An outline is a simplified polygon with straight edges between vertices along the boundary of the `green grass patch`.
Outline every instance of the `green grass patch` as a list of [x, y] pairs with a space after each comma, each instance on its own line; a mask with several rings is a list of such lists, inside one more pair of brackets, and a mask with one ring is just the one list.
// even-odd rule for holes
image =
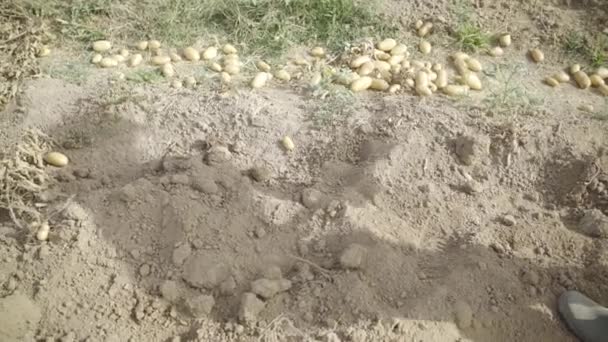
[[531, 90], [522, 87], [521, 82], [517, 77], [525, 73], [525, 66], [522, 64], [509, 65], [511, 64], [495, 64], [483, 72], [485, 75], [494, 79], [495, 84], [488, 88], [490, 93], [483, 101], [487, 111], [496, 114], [505, 115], [530, 112], [543, 104], [543, 100], [535, 95]]
[[141, 70], [136, 70], [126, 75], [126, 80], [137, 83], [156, 83], [165, 79], [158, 69], [139, 69]]
[[583, 59], [585, 63], [594, 68], [605, 66], [608, 62], [608, 39], [606, 36], [602, 35], [591, 36], [577, 31], [572, 31], [565, 36], [562, 48], [566, 54], [572, 58], [579, 59]]
[[476, 23], [477, 19], [477, 14], [470, 1], [462, 0], [453, 0], [450, 6], [450, 11], [456, 24], [452, 31], [452, 37], [456, 46], [461, 50], [469, 52], [475, 52], [489, 47], [491, 40], [491, 35], [481, 29], [481, 27]]

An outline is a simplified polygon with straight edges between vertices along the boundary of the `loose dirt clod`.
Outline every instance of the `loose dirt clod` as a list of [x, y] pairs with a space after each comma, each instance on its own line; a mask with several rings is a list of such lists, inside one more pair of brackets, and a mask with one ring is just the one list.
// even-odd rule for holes
[[463, 301], [457, 301], [454, 306], [455, 317], [456, 319], [456, 323], [460, 329], [466, 329], [471, 327], [473, 319], [473, 312], [469, 304]]
[[361, 268], [367, 254], [367, 250], [364, 246], [357, 244], [351, 244], [343, 251], [341, 255], [339, 260], [342, 267], [346, 269], [356, 269]]
[[239, 312], [238, 316], [240, 321], [244, 323], [252, 323], [256, 321], [258, 316], [265, 307], [265, 303], [257, 297], [255, 293], [245, 292], [241, 297]]
[[608, 238], [608, 217], [601, 212], [600, 210], [596, 209], [592, 209], [585, 212], [579, 223], [580, 229], [586, 234], [592, 237], [601, 238]]

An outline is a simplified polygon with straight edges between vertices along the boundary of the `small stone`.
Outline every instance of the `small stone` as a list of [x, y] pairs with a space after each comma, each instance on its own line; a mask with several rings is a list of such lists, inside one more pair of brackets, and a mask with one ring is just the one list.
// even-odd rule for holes
[[461, 185], [460, 188], [461, 191], [469, 195], [473, 195], [481, 193], [483, 191], [483, 187], [482, 184], [474, 180], [468, 180]]
[[172, 280], [166, 280], [160, 285], [159, 289], [161, 294], [163, 298], [170, 302], [174, 302], [178, 301], [181, 296], [179, 286], [177, 282]]
[[465, 302], [461, 301], [457, 301], [454, 306], [454, 310], [456, 319], [457, 326], [461, 329], [466, 329], [470, 327], [472, 323], [473, 317], [473, 313], [470, 305]]
[[149, 275], [151, 271], [150, 266], [147, 264], [143, 264], [139, 269], [139, 274], [143, 277], [145, 277]]
[[257, 227], [254, 233], [257, 238], [264, 238], [262, 237], [266, 236], [266, 232], [264, 228], [262, 227]]
[[236, 289], [236, 282], [234, 278], [235, 277], [230, 276], [220, 284], [220, 293], [225, 296], [228, 296], [233, 295]]
[[250, 170], [250, 174], [253, 179], [258, 182], [264, 182], [270, 179], [271, 173], [269, 169], [263, 166], [255, 166]]
[[224, 264], [215, 262], [201, 255], [196, 256], [191, 256], [185, 263], [183, 276], [184, 280], [194, 287], [199, 288], [204, 288], [210, 290], [218, 286], [219, 285], [230, 276], [230, 269]]
[[230, 161], [232, 157], [231, 153], [227, 147], [223, 146], [212, 146], [208, 151], [205, 158], [207, 163], [212, 166], [219, 165]]
[[516, 223], [516, 219], [511, 215], [506, 215], [501, 218], [502, 225], [503, 224], [510, 227], [515, 225]]
[[184, 263], [184, 262], [190, 255], [192, 251], [192, 250], [189, 244], [185, 243], [180, 245], [176, 248], [174, 250], [172, 256], [172, 260], [175, 265], [180, 266]]
[[311, 209], [316, 209], [320, 207], [322, 203], [323, 194], [318, 190], [310, 188], [309, 188], [302, 191], [301, 198], [302, 203], [306, 208]]
[[189, 310], [194, 317], [204, 317], [209, 316], [215, 304], [215, 301], [212, 295], [200, 295], [186, 301], [186, 304]]
[[528, 270], [523, 273], [522, 277], [522, 281], [527, 284], [535, 286], [539, 284], [540, 280], [540, 276], [537, 272], [530, 270]]
[[599, 238], [608, 238], [608, 217], [601, 212], [600, 210], [596, 209], [587, 210], [584, 215], [579, 222], [579, 226], [583, 233], [587, 234], [589, 236]]
[[219, 189], [217, 185], [213, 179], [206, 178], [204, 177], [199, 176], [197, 177], [193, 177], [190, 182], [191, 183], [191, 187], [196, 190], [202, 192], [206, 194], [213, 194], [217, 193]]
[[190, 183], [190, 181], [188, 175], [184, 174], [175, 174], [171, 176], [170, 181], [173, 184], [177, 184], [186, 185]]
[[243, 322], [255, 322], [259, 313], [264, 309], [265, 303], [261, 300], [253, 293], [247, 292], [242, 295], [240, 303], [239, 312], [239, 319]]
[[340, 257], [340, 263], [343, 268], [348, 269], [357, 269], [361, 267], [364, 259], [367, 253], [367, 249], [363, 246], [358, 244], [351, 244], [345, 249]]
[[50, 253], [50, 249], [49, 249], [48, 245], [44, 244], [42, 245], [41, 245], [38, 251], [38, 259], [42, 260], [48, 257]]
[[265, 299], [269, 299], [273, 297], [278, 293], [286, 291], [290, 289], [292, 285], [291, 281], [284, 279], [267, 279], [263, 278], [252, 282], [251, 285], [251, 292], [256, 294]]

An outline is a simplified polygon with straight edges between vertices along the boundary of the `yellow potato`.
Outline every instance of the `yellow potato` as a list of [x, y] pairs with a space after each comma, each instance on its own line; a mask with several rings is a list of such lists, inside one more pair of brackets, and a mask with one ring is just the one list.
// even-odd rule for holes
[[401, 55], [405, 55], [406, 54], [408, 49], [406, 45], [402, 44], [397, 44], [394, 48], [390, 50], [390, 54], [393, 56]]
[[397, 43], [394, 39], [390, 38], [387, 38], [378, 43], [377, 46], [378, 49], [386, 52], [392, 50], [397, 44]]
[[302, 57], [298, 57], [294, 59], [294, 64], [300, 66], [306, 66], [310, 65], [309, 61], [306, 59]]
[[226, 54], [236, 54], [237, 52], [237, 50], [233, 45], [229, 44], [225, 44], [222, 49], [223, 53]]
[[428, 35], [433, 26], [433, 24], [429, 22], [426, 22], [419, 28], [417, 33], [419, 37], [424, 37]]
[[269, 72], [271, 69], [270, 65], [269, 65], [265, 62], [261, 60], [260, 60], [256, 62], [256, 67], [261, 71], [265, 72]]
[[173, 63], [174, 61], [174, 63], [182, 61], [182, 57], [178, 54], [174, 52], [170, 52], [169, 55], [170, 58]]
[[43, 222], [39, 227], [37, 231], [36, 236], [37, 240], [41, 241], [45, 241], [48, 240], [48, 237], [50, 230], [49, 224], [47, 222]]
[[382, 61], [377, 61], [377, 60], [373, 62], [375, 69], [376, 69], [380, 72], [388, 72], [391, 70], [391, 66], [388, 62]]
[[592, 74], [594, 75], [589, 76], [591, 83], [591, 85], [595, 87], [599, 87], [601, 85], [605, 84], [605, 82], [603, 78], [596, 74]]
[[143, 60], [143, 56], [140, 54], [134, 54], [129, 58], [128, 65], [131, 67], [135, 67], [139, 65], [140, 65]]
[[290, 81], [291, 77], [291, 76], [286, 70], [282, 69], [275, 73], [275, 77], [280, 80], [283, 81]]
[[478, 72], [482, 70], [482, 66], [480, 62], [477, 59], [473, 58], [469, 58], [467, 59], [466, 60], [466, 64], [469, 70], [476, 72]]
[[118, 65], [118, 61], [112, 57], [104, 57], [99, 63], [98, 65], [103, 68], [108, 68], [115, 67]]
[[463, 83], [473, 90], [480, 90], [482, 89], [482, 85], [480, 79], [475, 73], [469, 72], [462, 75], [462, 79]]
[[217, 63], [214, 62], [210, 64], [209, 67], [212, 71], [221, 72], [223, 70], [221, 65]]
[[390, 54], [380, 50], [376, 50], [374, 53], [374, 57], [379, 60], [386, 61], [390, 59], [391, 57], [391, 55]]
[[229, 63], [224, 66], [224, 71], [229, 74], [231, 75], [235, 75], [239, 73], [240, 71], [240, 66], [237, 64], [239, 63]]
[[209, 47], [203, 51], [203, 56], [202, 54], [203, 59], [208, 60], [210, 60], [216, 58], [218, 54], [218, 49], [215, 47]]
[[428, 41], [424, 40], [420, 42], [419, 47], [420, 52], [424, 54], [428, 54], [431, 52], [432, 48], [431, 44]]
[[507, 47], [511, 45], [511, 36], [508, 34], [504, 34], [499, 37], [499, 44], [503, 47]]
[[504, 53], [503, 49], [499, 46], [496, 46], [489, 50], [489, 55], [494, 57], [498, 57], [503, 55]]
[[322, 58], [325, 56], [325, 50], [321, 47], [314, 47], [310, 52], [310, 53], [313, 57]]
[[186, 87], [194, 87], [197, 83], [196, 79], [193, 76], [189, 76], [184, 79], [184, 83]]
[[437, 91], [438, 90], [437, 86], [433, 83], [431, 83], [433, 82], [429, 83], [429, 88], [433, 93]]
[[425, 87], [422, 87], [416, 86], [415, 91], [416, 89], [416, 93], [420, 96], [426, 97], [432, 95], [432, 91], [430, 87], [429, 86]]
[[455, 59], [454, 62], [454, 66], [457, 71], [460, 75], [463, 75], [469, 72], [467, 64], [465, 60], [463, 59]]
[[258, 72], [250, 84], [252, 88], [257, 89], [262, 87], [265, 85], [269, 78], [269, 74], [266, 72]]
[[122, 48], [119, 52], [120, 55], [126, 58], [127, 57], [131, 54], [130, 53], [127, 49]]
[[69, 162], [68, 157], [63, 154], [59, 152], [48, 152], [44, 157], [44, 161], [48, 164], [57, 167], [62, 167], [66, 166]]
[[391, 73], [395, 74], [399, 74], [400, 73], [402, 68], [401, 65], [402, 64], [394, 64], [396, 65], [391, 65]]
[[603, 84], [598, 87], [598, 90], [602, 95], [607, 96], [608, 96], [608, 85]]
[[171, 60], [169, 56], [161, 55], [157, 56], [152, 57], [151, 62], [154, 65], [159, 66], [167, 64], [171, 62]]
[[574, 74], [581, 70], [581, 66], [579, 64], [575, 64], [570, 67], [570, 73], [573, 74]]
[[411, 62], [411, 66], [416, 69], [421, 69], [425, 67], [423, 62], [416, 60], [415, 60]]
[[388, 90], [389, 92], [389, 93], [393, 94], [397, 92], [401, 89], [401, 85], [397, 84], [394, 84], [390, 86]]
[[405, 83], [408, 87], [413, 88], [415, 86], [415, 82], [414, 79], [410, 78], [407, 78], [405, 81]]
[[171, 87], [178, 89], [183, 87], [183, 84], [181, 80], [175, 79], [171, 82]]
[[148, 47], [148, 41], [139, 41], [135, 46], [137, 49], [142, 51], [147, 49]]
[[100, 41], [95, 41], [92, 45], [93, 50], [97, 52], [105, 52], [111, 49], [112, 45], [110, 41], [106, 40], [98, 40]]
[[421, 20], [417, 20], [415, 23], [415, 26], [416, 30], [420, 29], [424, 24], [425, 23]]
[[469, 58], [470, 58], [470, 56], [463, 52], [460, 51], [453, 53], [451, 56], [454, 61], [459, 60], [465, 60]]
[[451, 84], [446, 86], [442, 89], [445, 94], [449, 96], [464, 96], [468, 95], [468, 93], [469, 87], [465, 85], [457, 85]]
[[361, 91], [366, 90], [371, 87], [373, 81], [372, 77], [364, 76], [360, 78], [355, 80], [351, 83], [351, 89], [353, 92], [357, 92]]
[[103, 58], [104, 57], [100, 54], [96, 54], [92, 57], [91, 62], [91, 63], [96, 64], [98, 64]]
[[46, 57], [50, 55], [51, 53], [51, 51], [49, 47], [45, 45], [41, 47], [37, 54], [37, 57]]
[[365, 63], [371, 61], [371, 58], [368, 56], [358, 56], [353, 59], [350, 64], [350, 67], [354, 69], [358, 68]]
[[428, 87], [429, 83], [429, 78], [427, 72], [423, 71], [418, 71], [416, 75], [416, 77], [415, 81], [416, 87]]
[[437, 78], [435, 82], [437, 88], [441, 89], [447, 86], [448, 82], [448, 74], [446, 70], [445, 69], [441, 69], [437, 71]]
[[199, 61], [201, 57], [199, 51], [192, 47], [186, 47], [183, 51], [184, 58], [189, 61]]
[[382, 79], [373, 78], [370, 87], [371, 89], [381, 91], [385, 91], [389, 89], [389, 85], [388, 82]]
[[561, 83], [569, 82], [570, 81], [570, 77], [566, 72], [562, 71], [559, 72], [553, 76], [554, 79]]
[[347, 73], [343, 73], [336, 75], [335, 80], [336, 83], [344, 85], [349, 85], [357, 79], [361, 78], [360, 77], [357, 73], [353, 72], [345, 72]]
[[548, 85], [552, 87], [555, 87], [559, 85], [559, 81], [552, 77], [546, 77], [544, 80], [544, 82]]
[[403, 55], [394, 55], [390, 57], [387, 62], [392, 66], [399, 65], [405, 58], [405, 56]]
[[410, 61], [406, 60], [404, 60], [401, 64], [402, 68], [408, 69], [412, 66], [411, 65]]
[[603, 79], [604, 79], [608, 78], [608, 68], [604, 67], [600, 67], [596, 70], [596, 74]]
[[365, 63], [357, 70], [357, 73], [361, 76], [366, 76], [370, 74], [374, 71], [375, 67], [374, 63], [370, 61]]
[[173, 65], [168, 63], [161, 66], [161, 73], [162, 73], [164, 77], [169, 78], [173, 77], [175, 74], [175, 70], [173, 67]]
[[574, 78], [578, 86], [582, 89], [586, 89], [590, 87], [591, 85], [591, 80], [588, 75], [584, 72], [579, 70], [579, 71], [573, 74]]
[[288, 136], [284, 136], [282, 140], [281, 141], [283, 147], [288, 151], [292, 151], [295, 149], [295, 145], [292, 139]]
[[544, 61], [544, 54], [540, 49], [536, 48], [531, 50], [530, 51], [529, 53], [531, 58], [535, 63], [539, 63]]
[[161, 45], [160, 41], [156, 40], [151, 40], [149, 41], [148, 42], [148, 48], [151, 50], [156, 50], [160, 49]]
[[125, 61], [125, 57], [119, 54], [115, 54], [117, 55], [113, 55], [112, 58], [113, 58], [118, 62], [116, 63], [121, 63]]
[[443, 65], [439, 63], [436, 63], [432, 65], [431, 69], [436, 72], [437, 72], [443, 69]]
[[229, 73], [225, 72], [221, 72], [221, 79], [223, 83], [230, 83], [232, 77]]

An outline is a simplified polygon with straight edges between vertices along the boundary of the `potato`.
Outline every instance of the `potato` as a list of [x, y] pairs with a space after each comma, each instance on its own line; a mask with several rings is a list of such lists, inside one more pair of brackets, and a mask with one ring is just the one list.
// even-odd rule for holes
[[497, 57], [502, 56], [504, 53], [503, 49], [499, 46], [498, 46], [491, 48], [488, 52], [490, 56]]
[[285, 81], [290, 81], [291, 77], [291, 75], [284, 69], [280, 69], [282, 70], [278, 70], [275, 74], [275, 76], [278, 80]]
[[460, 75], [463, 75], [469, 72], [467, 63], [466, 62], [464, 59], [455, 59], [454, 62], [454, 66], [457, 71]]
[[430, 84], [429, 82], [429, 88], [433, 93], [437, 91], [438, 89], [438, 88], [435, 84], [431, 82]]
[[409, 69], [411, 66], [411, 62], [407, 60], [404, 60], [401, 64], [402, 68], [407, 69]]
[[443, 65], [439, 63], [436, 63], [431, 66], [431, 70], [435, 71], [436, 72], [437, 72], [443, 69]]
[[387, 62], [392, 66], [399, 65], [405, 58], [405, 56], [403, 55], [394, 55], [389, 58]]
[[608, 85], [607, 85], [603, 84], [605, 85], [601, 85], [598, 87], [598, 91], [604, 96], [608, 96]]
[[171, 60], [169, 56], [161, 55], [159, 56], [155, 56], [151, 58], [151, 63], [154, 65], [159, 66], [167, 64], [171, 62]]
[[544, 54], [540, 49], [536, 48], [532, 49], [529, 52], [531, 58], [535, 63], [539, 63], [544, 61]]
[[183, 84], [181, 80], [175, 79], [171, 82], [171, 87], [178, 89], [183, 87]]
[[204, 50], [202, 55], [203, 59], [208, 60], [210, 60], [216, 58], [218, 54], [218, 49], [215, 47], [208, 47], [208, 48]]
[[416, 86], [415, 90], [418, 95], [421, 96], [425, 97], [430, 96], [432, 95], [432, 91], [430, 87], [420, 87]]
[[504, 34], [500, 36], [499, 37], [498, 39], [500, 46], [505, 47], [507, 47], [511, 45], [511, 38], [510, 34]]
[[310, 51], [311, 56], [319, 58], [323, 58], [325, 55], [325, 50], [321, 47], [317, 47], [319, 46], [315, 47]]
[[419, 45], [419, 49], [421, 53], [425, 54], [429, 54], [431, 52], [432, 48], [431, 44], [427, 41], [426, 40], [422, 40]]
[[58, 167], [62, 167], [66, 166], [69, 162], [68, 157], [63, 154], [59, 152], [49, 152], [43, 158], [46, 163], [53, 166]]
[[419, 37], [424, 37], [428, 35], [433, 26], [433, 24], [429, 22], [425, 22], [418, 30], [417, 33]]
[[184, 58], [189, 61], [199, 61], [201, 57], [199, 51], [194, 48], [190, 46], [185, 48], [184, 47], [183, 54]]
[[415, 81], [416, 87], [428, 87], [429, 81], [428, 73], [424, 71], [418, 71], [416, 75], [416, 77]]
[[383, 40], [377, 44], [377, 48], [382, 51], [386, 51], [385, 52], [392, 50], [397, 44], [397, 43], [394, 39], [390, 38], [388, 38]]
[[151, 50], [156, 50], [160, 49], [161, 45], [160, 41], [156, 40], [151, 40], [149, 41], [148, 42], [148, 48]]
[[222, 72], [222, 70], [223, 70], [221, 65], [217, 63], [214, 62], [210, 64], [209, 67], [212, 71], [218, 72]]
[[224, 71], [229, 74], [231, 75], [235, 75], [239, 73], [240, 71], [240, 66], [237, 64], [239, 63], [229, 63], [224, 66]]
[[438, 77], [437, 73], [436, 73], [432, 71], [427, 69], [428, 70], [425, 70], [427, 73], [429, 77], [429, 81], [433, 82], [436, 81], [437, 77]]
[[125, 61], [125, 57], [123, 57], [123, 56], [119, 54], [116, 54], [111, 57], [113, 58], [118, 62], [116, 63], [121, 63]]
[[112, 57], [104, 57], [99, 63], [98, 65], [103, 68], [109, 68], [118, 66], [118, 61]]
[[295, 145], [292, 139], [288, 136], [284, 136], [282, 140], [281, 141], [282, 146], [288, 151], [292, 151], [295, 149]]
[[388, 90], [390, 85], [389, 86], [388, 82], [382, 79], [374, 78], [370, 86], [370, 89], [381, 91], [385, 91]]
[[134, 54], [129, 58], [128, 65], [131, 67], [135, 67], [139, 65], [140, 65], [143, 60], [143, 56], [140, 54]]
[[592, 74], [594, 75], [589, 76], [591, 83], [591, 85], [595, 87], [599, 87], [601, 85], [605, 84], [605, 82], [603, 78], [596, 74]]
[[49, 233], [50, 231], [50, 227], [48, 223], [47, 222], [43, 222], [38, 228], [36, 235], [37, 240], [41, 241], [45, 241], [48, 240]]
[[98, 40], [100, 41], [95, 41], [92, 45], [93, 50], [97, 52], [105, 52], [110, 50], [112, 46], [111, 42], [107, 40]]
[[350, 86], [351, 86], [351, 90], [354, 92], [359, 92], [365, 90], [366, 90], [372, 86], [373, 81], [372, 77], [364, 76], [360, 78], [353, 81]]
[[552, 87], [555, 87], [559, 85], [559, 81], [552, 77], [546, 77], [544, 80], [544, 82], [548, 85]]
[[300, 57], [296, 57], [294, 61], [294, 64], [300, 66], [309, 66], [310, 64], [310, 63], [306, 58]]
[[404, 57], [407, 52], [408, 49], [406, 45], [402, 44], [397, 44], [394, 48], [390, 50], [390, 54], [393, 56], [403, 55]]
[[269, 78], [269, 74], [266, 72], [258, 72], [250, 84], [252, 88], [257, 89], [261, 88], [265, 85]]
[[391, 68], [391, 66], [388, 62], [382, 61], [375, 61], [373, 62], [375, 69], [376, 69], [380, 72], [389, 72]]
[[566, 72], [562, 71], [559, 72], [553, 76], [551, 77], [553, 78], [559, 82], [562, 83], [568, 82], [570, 81], [570, 77]]
[[587, 74], [584, 72], [579, 70], [579, 71], [573, 74], [574, 78], [578, 86], [582, 89], [586, 89], [590, 87], [591, 85], [591, 81]]
[[358, 56], [353, 59], [350, 64], [350, 67], [354, 69], [358, 68], [365, 63], [371, 61], [371, 58], [368, 56]]
[[408, 87], [413, 88], [415, 86], [415, 82], [414, 79], [410, 78], [407, 78], [405, 81], [405, 83]]
[[197, 83], [196, 78], [192, 76], [189, 76], [184, 79], [184, 85], [187, 87], [194, 87]]
[[604, 79], [608, 78], [608, 68], [604, 67], [600, 67], [596, 70], [596, 74], [603, 79]]
[[170, 52], [169, 55], [170, 58], [172, 62], [176, 63], [182, 61], [182, 57], [178, 54], [174, 52]]
[[343, 73], [336, 75], [335, 80], [336, 83], [344, 85], [349, 85], [356, 80], [360, 78], [360, 77], [357, 73], [353, 72], [345, 72], [347, 73]]
[[415, 23], [415, 26], [416, 30], [420, 29], [424, 24], [425, 23], [421, 20], [417, 20]]
[[49, 47], [45, 45], [41, 47], [37, 54], [37, 57], [46, 57], [50, 55], [51, 53], [51, 51]]
[[125, 58], [129, 56], [130, 54], [129, 50], [123, 48], [123, 49], [120, 50], [119, 53], [121, 56], [125, 57]]
[[437, 71], [437, 78], [435, 81], [437, 88], [441, 89], [447, 86], [448, 82], [448, 74], [446, 70], [445, 69], [441, 69]]
[[370, 74], [374, 71], [375, 67], [374, 63], [370, 61], [365, 63], [357, 70], [357, 73], [361, 76], [366, 76]]
[[103, 58], [104, 57], [100, 54], [96, 54], [92, 57], [91, 62], [91, 63], [96, 64], [98, 64]]
[[482, 70], [482, 66], [480, 62], [477, 59], [473, 58], [469, 58], [465, 61], [469, 70], [476, 72], [478, 72]]
[[393, 94], [397, 92], [401, 89], [401, 85], [397, 84], [394, 84], [390, 86], [388, 90], [389, 92], [389, 93]]
[[162, 73], [164, 77], [169, 78], [173, 77], [175, 74], [175, 70], [173, 67], [173, 65], [168, 63], [161, 66], [161, 73]]
[[135, 44], [136, 49], [137, 49], [142, 51], [147, 49], [148, 47], [148, 41], [141, 41]]
[[233, 45], [229, 44], [225, 44], [222, 49], [223, 53], [226, 54], [236, 54], [237, 52], [237, 50]]
[[465, 60], [469, 58], [470, 58], [470, 56], [463, 52], [460, 51], [453, 53], [451, 56], [454, 61], [459, 60]]
[[232, 77], [229, 73], [225, 72], [221, 72], [220, 76], [223, 83], [230, 83], [232, 78]]
[[475, 90], [480, 90], [482, 89], [482, 85], [480, 79], [475, 73], [469, 72], [462, 75], [462, 82], [470, 88], [470, 89]]
[[390, 54], [380, 50], [376, 50], [374, 53], [374, 57], [379, 60], [386, 61], [390, 59], [391, 57], [391, 55]]
[[269, 65], [265, 62], [261, 60], [260, 60], [256, 62], [256, 67], [261, 71], [265, 72], [269, 72], [271, 69], [270, 65]]
[[400, 73], [402, 69], [401, 64], [394, 64], [396, 65], [391, 65], [391, 69], [390, 72], [394, 74], [398, 74]]
[[446, 86], [442, 89], [445, 94], [449, 96], [464, 96], [468, 95], [469, 87], [465, 85], [457, 85], [451, 84]]
[[411, 62], [411, 66], [416, 69], [421, 69], [425, 67], [423, 62], [416, 60], [415, 60]]
[[570, 73], [573, 74], [574, 74], [581, 70], [581, 66], [579, 64], [575, 64], [570, 67]]

